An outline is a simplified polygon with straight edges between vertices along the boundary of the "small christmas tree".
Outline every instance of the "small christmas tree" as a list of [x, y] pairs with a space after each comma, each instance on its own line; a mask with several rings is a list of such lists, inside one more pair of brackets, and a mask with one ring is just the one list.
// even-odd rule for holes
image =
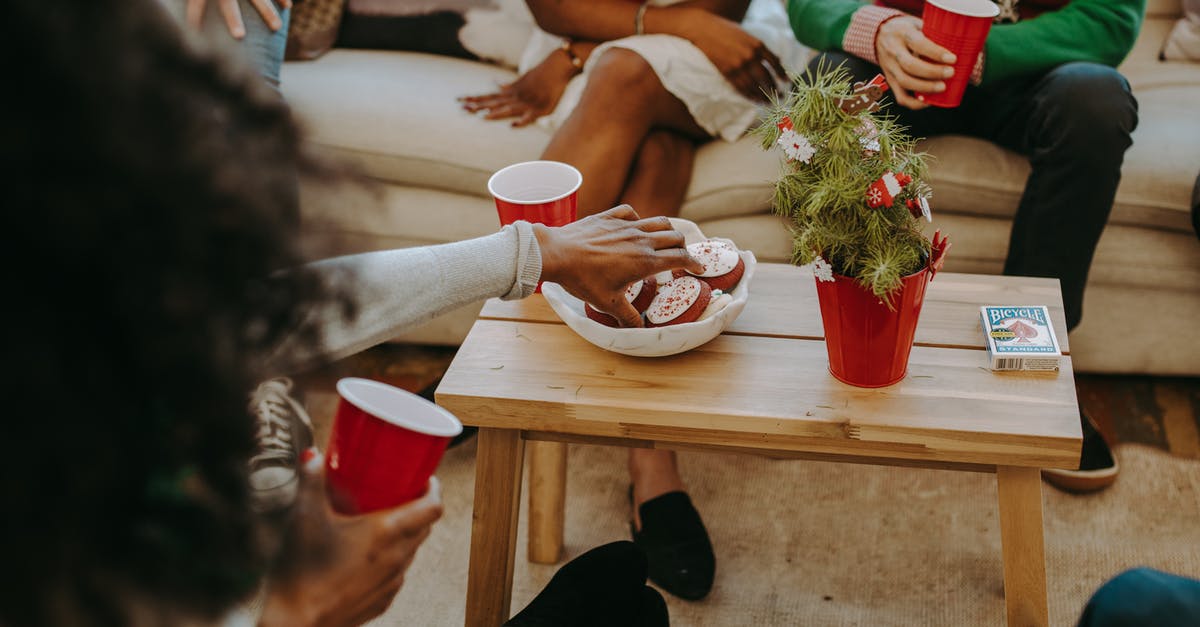
[[891, 303], [890, 297], [901, 285], [901, 279], [928, 264], [931, 243], [921, 234], [920, 216], [929, 217], [929, 189], [923, 180], [927, 172], [923, 154], [915, 151], [915, 142], [890, 118], [876, 114], [879, 97], [888, 88], [881, 75], [869, 83], [853, 85], [846, 69], [823, 67], [796, 79], [792, 94], [772, 102], [763, 124], [755, 132], [763, 138], [764, 149], [780, 146], [787, 157], [783, 175], [777, 183], [774, 206], [777, 213], [791, 217], [794, 227], [793, 262], [799, 265], [814, 263], [817, 276], [831, 281], [833, 272], [854, 278], [884, 301]]

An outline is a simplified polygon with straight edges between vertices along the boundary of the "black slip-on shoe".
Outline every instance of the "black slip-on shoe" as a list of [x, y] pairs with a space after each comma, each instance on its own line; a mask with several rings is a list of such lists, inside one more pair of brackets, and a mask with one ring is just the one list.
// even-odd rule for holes
[[685, 600], [701, 600], [711, 591], [715, 574], [715, 557], [709, 537], [699, 514], [684, 491], [676, 491], [661, 495], [643, 503], [638, 509], [642, 527], [640, 531], [631, 526], [634, 542], [645, 551], [649, 564], [649, 580], [668, 592]]
[[[611, 627], [624, 625], [654, 627], [666, 626], [665, 622], [643, 622], [643, 615], [656, 616], [658, 609], [646, 595], [647, 558], [642, 550], [630, 541], [618, 541], [590, 550], [564, 565], [538, 595], [522, 611], [505, 623], [503, 627]], [[665, 602], [660, 609], [665, 613]]]

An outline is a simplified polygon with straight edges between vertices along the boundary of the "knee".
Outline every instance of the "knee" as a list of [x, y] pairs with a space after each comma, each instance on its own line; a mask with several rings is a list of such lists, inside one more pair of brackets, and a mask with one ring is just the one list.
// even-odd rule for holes
[[1089, 153], [1105, 154], [1115, 152], [1119, 157], [1132, 142], [1131, 135], [1137, 124], [1137, 103], [1125, 78], [1113, 68], [1093, 63], [1078, 62], [1061, 65], [1046, 76], [1040, 104], [1044, 111], [1042, 133], [1048, 140], [1059, 139], [1074, 149], [1087, 149]]
[[620, 47], [606, 49], [597, 60], [589, 75], [587, 89], [592, 96], [606, 97], [614, 102], [639, 103], [657, 93], [661, 88], [661, 84], [654, 70], [646, 60], [636, 52]]

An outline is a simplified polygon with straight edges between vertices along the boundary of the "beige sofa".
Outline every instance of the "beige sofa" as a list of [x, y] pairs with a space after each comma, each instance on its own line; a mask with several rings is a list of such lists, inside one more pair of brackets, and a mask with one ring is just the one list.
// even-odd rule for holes
[[[514, 129], [464, 113], [454, 98], [486, 90], [513, 77], [512, 71], [491, 65], [416, 53], [336, 50], [317, 61], [286, 64], [283, 91], [308, 127], [319, 154], [351, 161], [378, 184], [373, 190], [304, 186], [303, 231], [310, 256], [453, 241], [495, 231], [498, 220], [485, 186], [490, 173], [506, 165], [538, 157], [549, 136], [539, 128]], [[1157, 55], [1180, 10], [1179, 0], [1152, 0], [1138, 45], [1121, 68], [1131, 82], [1140, 105], [1140, 119], [1110, 222], [1099, 244], [1087, 292], [1083, 322], [1071, 337], [1077, 370], [1200, 376], [1200, 243], [1192, 229], [1188, 211], [1193, 183], [1200, 169], [1200, 64], [1160, 62]], [[1010, 222], [1029, 169], [1025, 159], [983, 141], [958, 136], [930, 139], [925, 148], [937, 158], [932, 174], [935, 226], [952, 235], [955, 245], [946, 270], [998, 274], [1006, 252]], [[762, 151], [751, 138], [733, 144], [713, 142], [700, 149], [681, 216], [696, 221], [707, 234], [729, 237], [767, 261], [787, 261], [791, 251], [785, 224], [770, 212], [773, 182], [778, 170], [778, 155]], [[434, 343], [458, 343], [478, 311], [477, 306], [454, 312], [405, 336], [406, 340]]]

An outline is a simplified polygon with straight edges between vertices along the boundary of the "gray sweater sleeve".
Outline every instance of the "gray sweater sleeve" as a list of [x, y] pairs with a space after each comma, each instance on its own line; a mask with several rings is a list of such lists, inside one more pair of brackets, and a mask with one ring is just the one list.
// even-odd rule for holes
[[[521, 220], [495, 234], [465, 241], [440, 245], [364, 253], [319, 261], [308, 265], [324, 283], [350, 296], [357, 308], [356, 316], [346, 317], [338, 303], [326, 303], [305, 312], [296, 332], [286, 337], [270, 352], [265, 364], [266, 373], [287, 373], [311, 367], [361, 351], [459, 306], [496, 296], [507, 300], [523, 298], [533, 293], [542, 271], [540, 250], [530, 224]], [[316, 341], [305, 341], [302, 331], [315, 331]]]

